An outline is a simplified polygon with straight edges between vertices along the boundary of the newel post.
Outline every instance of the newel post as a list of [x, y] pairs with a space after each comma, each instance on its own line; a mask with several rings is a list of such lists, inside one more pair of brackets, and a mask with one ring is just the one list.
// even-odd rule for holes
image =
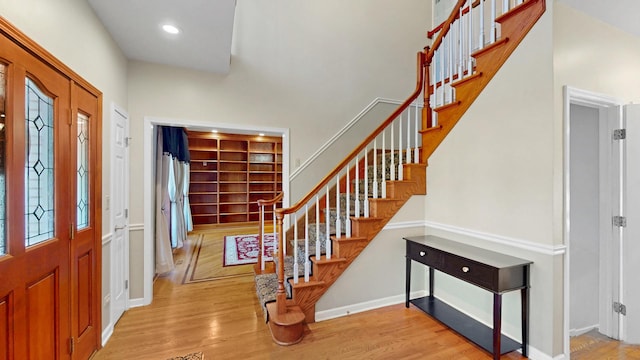
[[279, 314], [283, 314], [287, 312], [286, 297], [286, 293], [284, 285], [284, 254], [282, 249], [284, 242], [283, 220], [284, 214], [280, 211], [276, 211], [277, 223], [277, 232], [278, 238], [274, 241], [277, 245], [278, 266], [277, 270], [278, 282], [278, 286], [276, 295], [277, 311]]
[[424, 73], [423, 107], [422, 114], [422, 129], [427, 129], [433, 127], [432, 110], [430, 104], [430, 97], [431, 93], [430, 86], [430, 66], [431, 60], [428, 56], [430, 50], [430, 46], [426, 46], [421, 56], [422, 60], [422, 64]]

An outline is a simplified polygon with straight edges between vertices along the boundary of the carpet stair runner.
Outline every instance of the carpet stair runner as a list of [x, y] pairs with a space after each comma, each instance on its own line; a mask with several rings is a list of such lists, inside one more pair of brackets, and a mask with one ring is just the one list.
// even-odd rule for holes
[[[255, 279], [257, 295], [267, 321], [266, 303], [275, 302], [278, 283], [276, 273], [256, 274]], [[350, 193], [350, 216], [356, 216], [356, 202], [359, 201], [360, 216], [364, 215], [365, 200], [373, 198], [374, 178], [374, 165], [368, 165], [368, 194], [365, 194], [364, 178], [359, 180], [359, 194]], [[308, 245], [310, 258], [316, 254], [316, 242], [320, 239], [320, 255], [326, 255], [326, 223], [321, 220], [319, 230], [315, 225], [315, 218], [312, 225], [311, 220], [308, 231], [309, 237]], [[340, 193], [340, 215], [335, 208], [323, 209], [325, 215], [329, 213], [330, 236], [336, 235], [336, 220], [339, 215], [341, 223], [345, 224], [347, 220], [346, 208], [347, 198], [346, 193]], [[305, 238], [301, 239], [290, 240], [291, 247], [297, 252], [298, 266], [298, 274], [300, 278], [304, 277], [305, 255]], [[391, 171], [392, 159], [388, 153], [385, 157], [385, 172], [379, 171], [382, 167], [382, 158], [378, 157], [376, 166], [377, 170], [378, 194], [382, 194], [383, 172], [386, 180], [391, 180]], [[285, 278], [290, 281], [284, 281], [288, 299], [292, 297], [292, 291], [291, 282], [294, 277], [294, 255], [287, 255], [284, 262]], [[399, 154], [396, 152], [393, 158], [393, 164], [396, 180], [398, 175]], [[352, 180], [351, 189], [355, 192], [355, 180]], [[341, 230], [341, 236], [345, 235], [344, 224]], [[277, 269], [277, 256], [274, 260]]]

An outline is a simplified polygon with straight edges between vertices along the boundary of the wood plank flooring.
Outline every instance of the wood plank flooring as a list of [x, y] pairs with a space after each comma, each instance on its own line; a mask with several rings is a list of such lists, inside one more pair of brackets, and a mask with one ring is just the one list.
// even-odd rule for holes
[[[105, 347], [92, 356], [94, 360], [117, 359], [148, 359], [161, 360], [194, 352], [202, 351], [207, 359], [385, 359], [491, 359], [490, 355], [415, 308], [407, 309], [401, 304], [308, 325], [302, 343], [288, 347], [278, 346], [273, 342], [256, 297], [252, 276], [225, 278], [219, 280], [184, 284], [182, 282], [190, 254], [187, 245], [184, 251], [179, 251], [174, 255], [180, 266], [169, 275], [159, 277], [154, 284], [154, 300], [150, 306], [128, 310], [115, 327], [115, 331]], [[518, 359], [522, 358], [517, 352], [504, 355], [502, 359]], [[229, 229], [218, 229], [221, 236], [229, 235]]]
[[571, 358], [582, 360], [594, 360], [623, 359], [627, 360], [636, 359], [640, 359], [640, 346], [630, 345], [611, 339], [593, 330], [583, 335], [571, 338], [570, 344]]

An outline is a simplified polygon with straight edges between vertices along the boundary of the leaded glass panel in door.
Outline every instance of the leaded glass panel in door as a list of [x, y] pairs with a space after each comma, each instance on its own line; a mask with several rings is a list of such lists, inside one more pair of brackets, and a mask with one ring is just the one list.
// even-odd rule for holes
[[77, 229], [82, 229], [89, 226], [89, 158], [89, 117], [79, 112], [77, 119]]
[[6, 178], [5, 161], [6, 146], [5, 123], [6, 115], [5, 117], [6, 95], [6, 65], [1, 63], [0, 64], [0, 256], [6, 254], [6, 183], [5, 176]]
[[54, 121], [54, 100], [39, 88], [37, 84], [27, 77], [25, 83], [26, 147], [25, 182], [25, 229], [26, 245], [31, 246], [47, 240], [54, 236]]

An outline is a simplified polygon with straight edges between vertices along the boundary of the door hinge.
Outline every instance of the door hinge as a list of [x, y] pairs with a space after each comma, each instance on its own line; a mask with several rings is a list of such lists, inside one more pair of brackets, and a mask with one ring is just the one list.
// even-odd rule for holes
[[69, 232], [69, 236], [70, 240], [74, 240], [75, 236], [75, 227], [73, 222], [70, 223]]
[[618, 302], [614, 302], [613, 304], [613, 308], [614, 312], [619, 313], [626, 316], [626, 306], [623, 304]]
[[626, 139], [626, 129], [615, 129], [613, 132], [613, 139], [616, 140], [621, 140]]
[[128, 280], [125, 280], [125, 284], [124, 285], [126, 291], [128, 288]]
[[130, 140], [133, 138], [129, 137], [125, 137], [124, 139], [125, 147], [129, 147], [130, 143]]
[[75, 349], [75, 340], [72, 336], [70, 339], [69, 337], [69, 353], [72, 354], [74, 353]]
[[626, 217], [620, 216], [614, 216], [613, 219], [613, 225], [619, 227], [626, 227], [627, 225], [627, 221]]
[[124, 209], [124, 214], [125, 218], [128, 218], [128, 213], [129, 213], [128, 209]]

